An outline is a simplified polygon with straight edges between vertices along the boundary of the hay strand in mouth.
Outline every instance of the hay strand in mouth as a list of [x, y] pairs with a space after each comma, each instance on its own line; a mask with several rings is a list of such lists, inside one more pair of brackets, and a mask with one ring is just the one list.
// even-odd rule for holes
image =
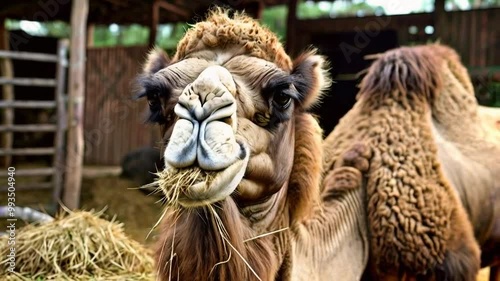
[[174, 207], [178, 207], [178, 201], [181, 194], [188, 192], [188, 188], [201, 183], [208, 188], [218, 172], [212, 171], [206, 171], [196, 167], [192, 167], [181, 169], [172, 168], [168, 168], [155, 174], [157, 178], [155, 182], [154, 182], [143, 187], [155, 187], [165, 195], [163, 201], [166, 206]]
[[[151, 253], [139, 243], [127, 237], [123, 230], [123, 225], [114, 221], [108, 221], [101, 218], [102, 213], [78, 211], [59, 215], [54, 221], [35, 225], [28, 225], [18, 230], [16, 237], [16, 262], [14, 274], [7, 271], [7, 259], [1, 257], [0, 264], [0, 280], [154, 280], [153, 259]], [[11, 246], [2, 240], [0, 242], [0, 255], [6, 258]]]
[[261, 234], [254, 237], [249, 238], [244, 240], [243, 242], [246, 243], [250, 241], [252, 241], [261, 238], [271, 235], [288, 230], [289, 228], [290, 227], [287, 227], [283, 228], [276, 230]]

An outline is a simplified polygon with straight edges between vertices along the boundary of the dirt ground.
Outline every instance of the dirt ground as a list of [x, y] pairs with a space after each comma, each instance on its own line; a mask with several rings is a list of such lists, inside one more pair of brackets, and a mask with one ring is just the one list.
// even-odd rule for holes
[[89, 180], [84, 180], [82, 185], [81, 204], [81, 208], [85, 210], [101, 210], [105, 207], [105, 218], [110, 219], [115, 216], [118, 221], [123, 222], [126, 233], [139, 242], [149, 245], [154, 241], [154, 233], [147, 237], [150, 231], [160, 217], [162, 209], [160, 203], [158, 202], [159, 198], [154, 195], [149, 195], [137, 189], [137, 185], [127, 180], [121, 179], [117, 177], [105, 177]]

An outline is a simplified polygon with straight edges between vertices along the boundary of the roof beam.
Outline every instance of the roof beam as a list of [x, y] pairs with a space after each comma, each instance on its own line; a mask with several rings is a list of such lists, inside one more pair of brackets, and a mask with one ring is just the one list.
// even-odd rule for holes
[[191, 15], [189, 11], [185, 9], [172, 4], [167, 2], [163, 0], [155, 0], [153, 5], [156, 5], [161, 8], [165, 10], [176, 14], [188, 19]]

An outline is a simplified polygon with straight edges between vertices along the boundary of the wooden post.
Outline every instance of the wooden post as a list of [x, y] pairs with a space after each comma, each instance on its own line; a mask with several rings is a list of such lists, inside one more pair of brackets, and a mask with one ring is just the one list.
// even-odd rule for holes
[[151, 23], [150, 21], [149, 46], [150, 48], [155, 46], [156, 39], [157, 33], [157, 29], [159, 22], [160, 5], [158, 0], [155, 0], [152, 5], [151, 14], [152, 12]]
[[89, 5], [88, 0], [72, 0], [70, 56], [68, 95], [68, 137], [67, 141], [66, 172], [63, 196], [63, 202], [68, 208], [73, 209], [78, 208], [79, 204], [82, 174], [82, 170], [84, 147], [83, 124], [83, 113], [85, 86], [85, 71], [86, 39], [86, 25]]
[[292, 57], [296, 55], [296, 39], [295, 41], [296, 36], [297, 8], [298, 0], [290, 0], [288, 6], [287, 27], [286, 49], [287, 53], [292, 56]]
[[[12, 60], [9, 58], [3, 58], [0, 62], [0, 76], [6, 79], [13, 79], [13, 69]], [[9, 50], [9, 32], [5, 28], [5, 19], [0, 19], [0, 49]], [[11, 107], [5, 107], [4, 110], [4, 126], [12, 126], [14, 122], [14, 109]], [[6, 84], [2, 86], [3, 94], [3, 101], [14, 101], [14, 94], [13, 85]], [[3, 132], [3, 147], [6, 151], [12, 149], [13, 143], [13, 132]], [[3, 165], [6, 167], [10, 167], [12, 160], [12, 156], [7, 154], [3, 159]]]
[[261, 1], [258, 1], [257, 4], [258, 5], [256, 13], [256, 19], [261, 20], [262, 18], [263, 12], [265, 7], [265, 3]]
[[435, 38], [440, 39], [441, 39], [442, 35], [446, 32], [445, 27], [446, 20], [445, 15], [446, 11], [445, 10], [445, 0], [435, 0], [434, 3], [434, 11], [433, 15], [434, 21], [434, 32]]

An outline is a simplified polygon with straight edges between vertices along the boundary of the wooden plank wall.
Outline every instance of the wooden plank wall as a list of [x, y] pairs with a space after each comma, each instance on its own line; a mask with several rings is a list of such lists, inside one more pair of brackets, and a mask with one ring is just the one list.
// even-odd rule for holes
[[84, 164], [89, 165], [119, 165], [123, 156], [131, 150], [144, 146], [156, 145], [159, 140], [158, 128], [144, 123], [147, 106], [146, 101], [134, 101], [132, 92], [133, 82], [141, 67], [148, 49], [146, 46], [130, 47], [120, 47], [107, 48], [88, 48], [86, 67], [87, 71], [86, 78], [86, 88], [84, 122], [85, 147]]
[[441, 33], [439, 36], [442, 42], [451, 46], [460, 54], [464, 64], [469, 67], [483, 67], [487, 66], [500, 65], [500, 53], [497, 52], [500, 50], [500, 7], [493, 9], [486, 9], [466, 11], [461, 11], [447, 12], [443, 14]]
[[[398, 34], [398, 41], [400, 45], [409, 45], [417, 43], [424, 43], [429, 40], [433, 41], [437, 40], [454, 48], [461, 56], [464, 64], [468, 67], [479, 67], [500, 65], [500, 55], [497, 51], [500, 47], [500, 8], [491, 8], [466, 11], [458, 11], [446, 12], [435, 15], [431, 13], [414, 14], [376, 17], [370, 16], [359, 18], [320, 19], [308, 20], [298, 20], [295, 26], [294, 36], [301, 39], [293, 46], [289, 46], [294, 54], [305, 48], [310, 44], [311, 34], [324, 34], [324, 36], [338, 32], [350, 32], [364, 30], [368, 25], [380, 26], [384, 29], [396, 30]], [[430, 35], [423, 33], [426, 25], [434, 26], [438, 33]], [[410, 26], [416, 26], [419, 34], [409, 34], [408, 30]], [[443, 26], [437, 27], [438, 23]]]

